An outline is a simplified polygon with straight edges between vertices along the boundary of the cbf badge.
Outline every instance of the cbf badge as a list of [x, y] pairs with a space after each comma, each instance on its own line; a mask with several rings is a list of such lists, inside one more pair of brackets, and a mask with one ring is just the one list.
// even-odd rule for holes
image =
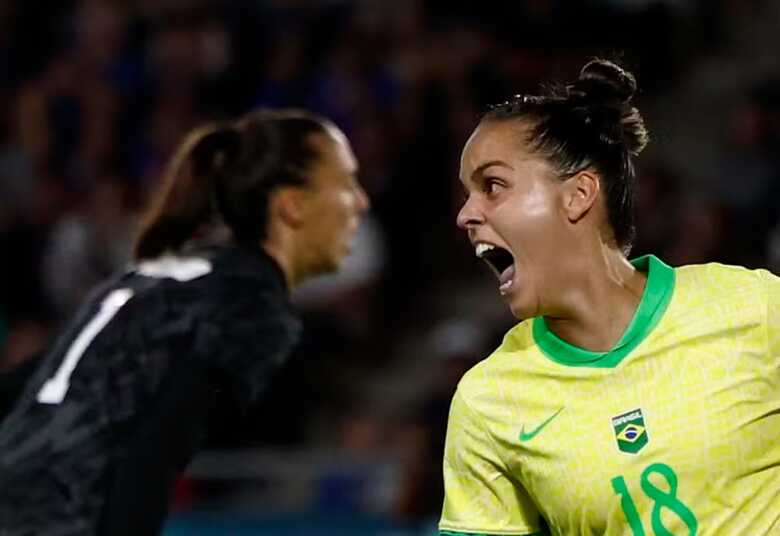
[[643, 415], [641, 409], [636, 409], [612, 418], [612, 422], [619, 451], [634, 454], [640, 451], [648, 443], [648, 436]]

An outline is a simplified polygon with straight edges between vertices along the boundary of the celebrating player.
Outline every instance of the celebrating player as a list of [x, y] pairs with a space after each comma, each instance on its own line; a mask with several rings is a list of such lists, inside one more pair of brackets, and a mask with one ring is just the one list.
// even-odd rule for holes
[[451, 405], [444, 460], [445, 498], [440, 527], [441, 534], [665, 536], [707, 534], [774, 534], [780, 531], [780, 280], [766, 271], [713, 264], [672, 268], [653, 255], [627, 260], [633, 236], [632, 199], [635, 160], [648, 140], [643, 120], [631, 100], [637, 86], [633, 75], [611, 62], [596, 59], [584, 66], [576, 83], [554, 87], [537, 96], [517, 96], [487, 113], [470, 137], [462, 153], [460, 174], [468, 196], [457, 218], [480, 256], [496, 272], [500, 293], [520, 323], [508, 332], [498, 350], [463, 376]]
[[298, 340], [300, 324], [288, 301], [288, 290], [311, 276], [336, 269], [348, 251], [361, 213], [368, 208], [368, 198], [356, 179], [357, 164], [345, 135], [330, 122], [302, 111], [259, 111], [231, 123], [211, 126], [190, 133], [172, 160], [162, 191], [147, 215], [135, 248], [135, 264], [96, 290], [37, 368], [0, 430], [0, 535], [145, 535], [159, 532], [176, 476], [192, 457], [216, 420], [250, 405]]

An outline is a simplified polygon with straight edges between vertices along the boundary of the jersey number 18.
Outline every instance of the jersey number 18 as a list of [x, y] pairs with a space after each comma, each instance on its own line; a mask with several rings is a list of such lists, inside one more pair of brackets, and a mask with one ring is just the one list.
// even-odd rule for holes
[[[689, 530], [688, 536], [696, 536], [698, 529], [698, 522], [692, 511], [681, 501], [677, 497], [677, 475], [671, 467], [662, 463], [654, 463], [645, 468], [641, 476], [641, 487], [645, 494], [654, 501], [651, 517], [653, 532], [656, 536], [675, 536], [662, 524], [661, 513], [664, 508], [671, 511], [683, 521]], [[621, 498], [621, 507], [632, 530], [634, 536], [646, 536], [646, 534], [633, 499], [622, 475], [612, 479], [611, 483], [614, 490]], [[657, 487], [650, 480], [651, 474], [659, 474], [665, 479], [669, 487], [668, 492]]]

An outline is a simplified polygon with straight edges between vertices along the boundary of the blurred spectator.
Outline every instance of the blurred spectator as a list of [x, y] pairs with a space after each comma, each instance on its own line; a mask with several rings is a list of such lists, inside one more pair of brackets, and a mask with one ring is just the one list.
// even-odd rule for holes
[[689, 197], [682, 204], [678, 226], [665, 251], [665, 260], [674, 266], [709, 262], [713, 259], [723, 259], [727, 225], [727, 213], [718, 201]]
[[638, 256], [651, 253], [664, 258], [674, 242], [680, 226], [681, 196], [680, 184], [682, 179], [668, 167], [659, 165], [645, 167], [639, 171], [636, 181], [635, 205], [637, 236], [631, 255]]
[[753, 266], [760, 266], [762, 257], [765, 253], [765, 238], [778, 214], [774, 193], [778, 193], [778, 182], [780, 178], [780, 160], [776, 157], [778, 149], [776, 134], [776, 127], [772, 125], [769, 109], [777, 106], [777, 96], [759, 86], [753, 88], [745, 98], [741, 99], [729, 118], [720, 164], [721, 174], [716, 183], [716, 191], [723, 204], [730, 214], [731, 247], [736, 255], [729, 261]]
[[34, 320], [24, 320], [11, 325], [5, 343], [0, 361], [0, 371], [10, 370], [27, 361], [33, 359], [45, 348], [49, 334], [46, 326], [41, 322]]
[[252, 99], [253, 106], [283, 107], [300, 106], [305, 97], [304, 81], [306, 60], [305, 40], [298, 30], [288, 30], [283, 32], [279, 31], [273, 35], [273, 40], [266, 54], [267, 60], [258, 66], [261, 73], [261, 78], [258, 89]]
[[478, 321], [461, 318], [457, 318], [442, 322], [434, 327], [420, 348], [420, 355], [431, 355], [430, 372], [425, 393], [397, 438], [404, 470], [402, 474], [401, 486], [396, 507], [396, 514], [403, 519], [429, 519], [438, 517], [444, 497], [444, 492], [441, 468], [450, 403], [458, 383], [465, 372], [490, 353], [496, 345], [496, 337]]
[[44, 253], [43, 264], [43, 279], [49, 299], [61, 319], [67, 318], [84, 299], [87, 292], [95, 285], [122, 268], [129, 262], [137, 215], [129, 209], [125, 184], [116, 178], [108, 177], [98, 182], [85, 200], [71, 212], [64, 215], [54, 227]]

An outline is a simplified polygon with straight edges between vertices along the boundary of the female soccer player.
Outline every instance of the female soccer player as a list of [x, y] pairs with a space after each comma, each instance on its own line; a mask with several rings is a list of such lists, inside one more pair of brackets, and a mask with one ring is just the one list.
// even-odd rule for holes
[[4, 535], [145, 535], [159, 532], [175, 478], [191, 458], [216, 420], [247, 407], [263, 388], [272, 372], [287, 356], [299, 337], [300, 324], [288, 301], [288, 289], [314, 275], [336, 269], [348, 251], [361, 213], [368, 208], [367, 196], [355, 178], [357, 164], [345, 136], [328, 120], [299, 111], [260, 111], [225, 125], [214, 125], [189, 134], [174, 157], [162, 191], [142, 226], [132, 267], [96, 290], [43, 360], [0, 429], [0, 533]]
[[670, 535], [773, 534], [780, 532], [780, 280], [767, 272], [714, 264], [673, 268], [652, 255], [627, 261], [632, 239], [632, 197], [635, 159], [648, 141], [642, 118], [631, 102], [636, 88], [634, 76], [612, 63], [597, 59], [584, 66], [577, 81], [536, 96], [518, 96], [488, 112], [466, 143], [461, 160], [461, 178], [468, 196], [457, 218], [477, 253], [497, 274], [500, 293], [520, 323], [508, 332], [498, 350], [463, 376], [451, 405], [444, 460], [445, 498], [440, 527], [441, 534], [666, 536]]

